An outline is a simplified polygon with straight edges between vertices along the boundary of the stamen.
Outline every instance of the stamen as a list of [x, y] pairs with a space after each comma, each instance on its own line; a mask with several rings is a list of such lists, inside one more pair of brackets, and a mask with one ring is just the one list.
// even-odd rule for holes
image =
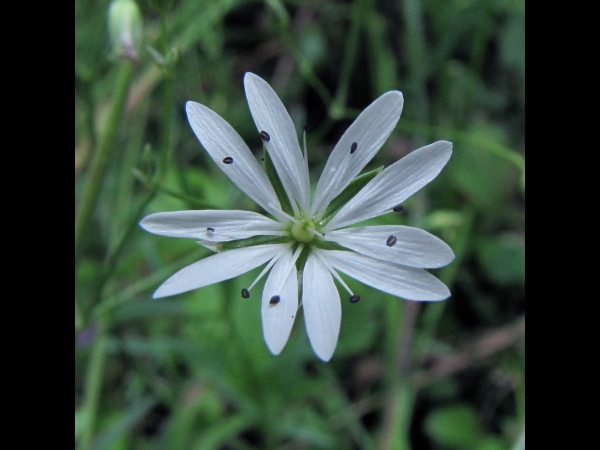
[[291, 260], [288, 265], [285, 269], [283, 273], [284, 276], [281, 277], [281, 282], [277, 285], [273, 286], [273, 291], [280, 292], [283, 288], [284, 283], [285, 283], [289, 276], [291, 271], [295, 269], [295, 264], [298, 258], [304, 247], [304, 244], [300, 244], [296, 249], [293, 255]]
[[315, 252], [320, 261], [324, 264], [327, 269], [336, 279], [347, 291], [351, 296], [355, 296], [354, 295], [352, 291], [346, 284], [342, 279], [334, 268], [325, 260], [320, 256], [318, 252]]
[[269, 301], [269, 302], [271, 305], [275, 305], [280, 302], [281, 299], [279, 295], [273, 295]]
[[392, 210], [399, 213], [403, 211], [404, 209], [403, 205], [399, 204], [400, 205], [395, 206]]
[[225, 157], [222, 161], [223, 163], [228, 164], [232, 164], [233, 162], [233, 158], [231, 157]]
[[270, 141], [270, 135], [265, 131], [260, 131], [259, 136], [260, 134], [261, 139], [266, 142]]
[[241, 291], [241, 296], [246, 299], [250, 297], [250, 294], [248, 289], [244, 288]]
[[357, 303], [361, 298], [360, 296], [356, 295], [352, 295], [349, 299], [350, 303]]
[[208, 226], [207, 231], [214, 232], [215, 232], [215, 229], [211, 227], [209, 227]]
[[353, 154], [357, 149], [357, 142], [353, 142], [351, 146], [350, 153]]
[[303, 129], [305, 133], [309, 131], [309, 127], [307, 123], [305, 123], [303, 127]]
[[392, 247], [397, 243], [397, 239], [396, 236], [392, 235], [390, 235], [386, 242], [386, 244], [388, 247]]
[[249, 292], [255, 284], [264, 276], [281, 257], [284, 253], [286, 251], [290, 248], [287, 246], [284, 248], [274, 257], [271, 260], [258, 276], [251, 284], [248, 288]]

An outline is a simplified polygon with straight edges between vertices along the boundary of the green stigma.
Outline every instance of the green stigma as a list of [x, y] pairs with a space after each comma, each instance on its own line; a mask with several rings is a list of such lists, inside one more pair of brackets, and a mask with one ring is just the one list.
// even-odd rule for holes
[[296, 241], [303, 243], [307, 243], [312, 241], [316, 235], [306, 229], [310, 227], [314, 229], [314, 225], [312, 221], [303, 221], [299, 224], [294, 224], [291, 230], [292, 235]]

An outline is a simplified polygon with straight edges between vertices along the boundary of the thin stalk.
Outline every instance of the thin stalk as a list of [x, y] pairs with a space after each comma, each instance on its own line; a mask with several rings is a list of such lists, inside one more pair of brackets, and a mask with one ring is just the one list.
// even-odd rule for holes
[[[76, 270], [83, 239], [98, 201], [108, 166], [110, 161], [113, 141], [120, 122], [120, 118], [123, 110], [129, 89], [133, 70], [133, 63], [129, 60], [123, 60], [118, 77], [117, 88], [107, 122], [101, 135], [97, 141], [97, 145], [90, 168], [75, 220], [75, 266]], [[75, 300], [75, 329], [80, 330], [85, 324], [85, 315], [76, 295]]]
[[[211, 204], [192, 196], [175, 191], [169, 188], [163, 186], [159, 186], [158, 190], [162, 193], [173, 198], [189, 203], [192, 206], [199, 209], [221, 209], [216, 206]], [[146, 176], [136, 169], [133, 169], [132, 172], [134, 177], [150, 190], [154, 188], [154, 184], [146, 178]]]
[[413, 102], [419, 106], [416, 111], [417, 119], [421, 122], [428, 123], [429, 107], [426, 85], [427, 61], [426, 43], [423, 27], [422, 7], [420, 1], [416, 0], [403, 0], [402, 5], [403, 27], [406, 31], [402, 37], [404, 41], [408, 61], [409, 73], [409, 83], [410, 89], [414, 98]]
[[352, 70], [357, 51], [359, 34], [362, 23], [362, 17], [370, 13], [365, 6], [365, 0], [359, 0], [354, 2], [352, 9], [350, 25], [348, 36], [348, 42], [345, 48], [338, 85], [334, 101], [330, 107], [329, 112], [334, 120], [341, 118], [345, 109]]
[[312, 66], [308, 59], [304, 57], [297, 45], [295, 40], [291, 34], [289, 25], [290, 21], [289, 15], [280, 0], [268, 0], [267, 3], [276, 16], [278, 32], [281, 38], [293, 56], [304, 79], [317, 93], [320, 97], [324, 105], [328, 107], [331, 103], [331, 95], [325, 86], [315, 74]]
[[99, 321], [92, 349], [86, 377], [85, 388], [84, 407], [86, 422], [82, 435], [81, 448], [84, 450], [88, 450], [92, 448], [92, 443], [95, 425], [96, 416], [103, 377], [103, 370], [106, 353], [105, 343], [106, 345], [105, 326]]
[[81, 249], [82, 239], [85, 234], [98, 200], [110, 160], [112, 145], [120, 120], [129, 88], [133, 67], [132, 62], [128, 60], [123, 60], [117, 83], [117, 88], [107, 122], [102, 134], [99, 139], [91, 165], [88, 177], [79, 206], [75, 222], [75, 261], [76, 265]]
[[401, 305], [402, 313], [399, 326], [388, 327], [388, 342], [395, 339], [395, 343], [388, 345], [387, 359], [390, 363], [388, 381], [390, 393], [384, 412], [383, 423], [379, 441], [379, 449], [388, 449], [409, 450], [411, 446], [408, 438], [414, 403], [416, 396], [416, 392], [412, 384], [410, 376], [412, 357], [412, 345], [416, 321], [420, 306], [420, 302], [408, 301], [403, 301]]
[[[452, 286], [455, 278], [465, 256], [469, 248], [474, 216], [474, 211], [466, 211], [464, 214], [464, 224], [456, 230], [456, 237], [452, 244], [456, 259], [439, 271], [439, 279], [448, 286]], [[428, 352], [434, 340], [437, 330], [438, 325], [448, 304], [447, 300], [430, 304], [423, 314], [422, 321], [422, 332], [419, 341], [417, 345], [419, 353], [423, 354]]]
[[[173, 100], [173, 75], [170, 73], [165, 75], [165, 81], [163, 103], [162, 126], [162, 133], [160, 155], [159, 163], [154, 181], [150, 191], [138, 206], [126, 225], [125, 230], [121, 235], [117, 242], [110, 250], [105, 260], [104, 267], [104, 272], [102, 278], [102, 286], [104, 284], [114, 269], [117, 260], [133, 232], [137, 227], [138, 222], [145, 209], [155, 196], [159, 190], [163, 179], [166, 174], [169, 160], [169, 148], [172, 104]], [[161, 39], [164, 55], [168, 50], [168, 45], [166, 33], [166, 27], [165, 14], [161, 12]]]
[[476, 86], [475, 80], [479, 78], [483, 67], [483, 62], [487, 43], [494, 28], [489, 16], [487, 9], [487, 2], [482, 2], [483, 7], [478, 11], [479, 17], [477, 19], [478, 27], [472, 45], [469, 66], [468, 70], [470, 79], [466, 85], [462, 106], [462, 111], [458, 114], [456, 114], [455, 125], [458, 129], [465, 129], [467, 125], [471, 110]]

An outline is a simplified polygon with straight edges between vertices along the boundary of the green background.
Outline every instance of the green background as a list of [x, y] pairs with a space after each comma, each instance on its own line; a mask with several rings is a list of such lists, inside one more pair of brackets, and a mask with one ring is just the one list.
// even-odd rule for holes
[[[111, 41], [107, 22], [110, 1], [75, 1], [75, 183], [76, 217], [75, 378], [75, 448], [90, 449], [452, 449], [495, 450], [524, 448], [524, 76], [524, 2], [507, 0], [304, 1], [138, 1], [142, 28], [135, 61], [124, 58], [118, 40]], [[256, 153], [262, 146], [244, 98], [242, 75], [250, 70], [270, 82], [288, 109], [300, 134], [304, 122], [310, 126], [307, 140], [313, 189], [330, 151], [349, 124], [374, 98], [391, 89], [403, 91], [405, 102], [401, 118], [390, 138], [365, 170], [390, 164], [418, 147], [442, 139], [454, 142], [454, 154], [438, 178], [403, 204], [407, 210], [370, 221], [375, 224], [404, 224], [424, 228], [450, 244], [457, 260], [433, 273], [448, 285], [453, 296], [443, 302], [428, 304], [402, 300], [343, 277], [362, 300], [351, 305], [342, 294], [342, 324], [337, 348], [330, 363], [323, 363], [311, 352], [301, 311], [281, 356], [271, 356], [263, 340], [258, 294], [244, 300], [238, 293], [258, 275], [259, 269], [229, 281], [161, 300], [150, 300], [153, 291], [176, 270], [211, 253], [190, 240], [154, 236], [138, 228], [139, 219], [152, 212], [209, 208], [254, 210], [258, 208], [212, 163], [188, 126], [183, 108], [187, 99], [203, 103], [224, 117]]]

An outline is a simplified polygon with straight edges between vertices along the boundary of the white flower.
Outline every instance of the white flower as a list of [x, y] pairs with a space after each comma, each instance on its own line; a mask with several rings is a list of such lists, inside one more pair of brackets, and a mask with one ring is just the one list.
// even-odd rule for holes
[[[443, 300], [450, 296], [449, 288], [424, 269], [444, 266], [454, 259], [454, 254], [447, 244], [423, 230], [406, 226], [372, 226], [343, 228], [361, 221], [389, 213], [402, 202], [437, 176], [452, 154], [451, 142], [440, 141], [414, 151], [380, 172], [372, 172], [361, 179], [356, 178], [387, 139], [399, 119], [403, 105], [403, 95], [397, 91], [386, 92], [364, 110], [344, 134], [329, 157], [311, 203], [309, 175], [306, 152], [302, 153], [291, 118], [273, 89], [260, 77], [248, 72], [244, 79], [246, 95], [252, 115], [276, 173], [269, 178], [239, 135], [226, 121], [206, 106], [190, 101], [186, 105], [187, 116], [194, 133], [214, 161], [235, 184], [275, 219], [253, 212], [234, 210], [177, 211], [151, 214], [139, 223], [148, 232], [167, 236], [193, 238], [217, 253], [181, 269], [162, 284], [154, 294], [154, 298], [170, 296], [232, 278], [268, 263], [252, 285], [241, 293], [246, 298], [255, 283], [270, 270], [263, 292], [261, 310], [265, 342], [273, 354], [279, 354], [287, 342], [298, 308], [298, 295], [300, 282], [307, 331], [312, 347], [319, 358], [328, 362], [336, 347], [341, 322], [341, 304], [334, 278], [348, 291], [352, 302], [359, 300], [339, 276], [339, 271], [379, 290], [410, 300]], [[342, 206], [345, 195], [365, 185]]]

